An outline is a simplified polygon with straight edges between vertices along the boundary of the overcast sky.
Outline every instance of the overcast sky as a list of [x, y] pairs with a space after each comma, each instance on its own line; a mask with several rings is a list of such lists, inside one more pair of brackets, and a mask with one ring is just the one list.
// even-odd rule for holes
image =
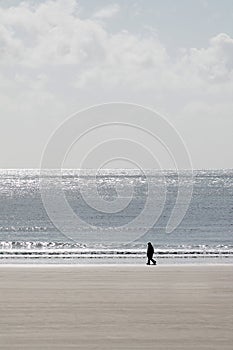
[[135, 103], [152, 108], [163, 114], [174, 126], [181, 135], [190, 153], [194, 168], [233, 168], [232, 158], [233, 142], [233, 0], [135, 0], [120, 1], [94, 0], [50, 0], [38, 1], [0, 0], [0, 116], [1, 120], [0, 137], [0, 168], [28, 168], [39, 167], [43, 149], [51, 134], [63, 120], [80, 109], [105, 102], [119, 101]]

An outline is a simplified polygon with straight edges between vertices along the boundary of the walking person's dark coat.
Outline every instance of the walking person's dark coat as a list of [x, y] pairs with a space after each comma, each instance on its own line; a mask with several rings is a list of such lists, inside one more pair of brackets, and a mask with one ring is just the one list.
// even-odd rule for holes
[[152, 261], [153, 264], [156, 265], [156, 261], [153, 259], [154, 249], [153, 245], [152, 245], [150, 241], [148, 244], [147, 252], [147, 256], [148, 260], [147, 265], [150, 265], [150, 261]]

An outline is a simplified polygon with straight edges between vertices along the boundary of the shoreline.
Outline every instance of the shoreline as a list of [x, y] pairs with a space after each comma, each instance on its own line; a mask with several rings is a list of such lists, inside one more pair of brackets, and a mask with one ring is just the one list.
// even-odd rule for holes
[[70, 268], [89, 267], [100, 267], [98, 268], [105, 267], [118, 268], [122, 267], [129, 268], [140, 268], [140, 267], [148, 269], [152, 268], [156, 269], [160, 268], [185, 267], [216, 267], [221, 266], [225, 267], [226, 266], [233, 267], [233, 262], [228, 263], [170, 263], [166, 263], [154, 265], [147, 266], [146, 264], [128, 263], [91, 263], [80, 263], [82, 264], [76, 263], [71, 264], [65, 263], [49, 263], [51, 264], [45, 263], [14, 263], [16, 264], [8, 263], [0, 263], [0, 269], [7, 267], [15, 268], [18, 267], [20, 268], [29, 267], [41, 268], [46, 267], [53, 267], [57, 268], [62, 267]]

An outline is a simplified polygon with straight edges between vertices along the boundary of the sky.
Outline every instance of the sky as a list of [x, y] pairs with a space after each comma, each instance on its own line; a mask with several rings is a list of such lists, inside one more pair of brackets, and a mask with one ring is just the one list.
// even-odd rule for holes
[[[167, 119], [182, 138], [190, 155], [194, 168], [233, 168], [232, 158], [233, 139], [233, 0], [129, 0], [125, 1], [89, 0], [48, 0], [38, 1], [0, 0], [0, 118], [1, 122], [0, 135], [0, 168], [39, 168], [44, 148], [54, 131], [71, 115], [80, 110], [99, 104], [113, 102], [122, 102], [138, 104], [157, 111]], [[79, 148], [74, 146], [73, 160], [77, 157]], [[88, 153], [88, 143], [83, 143], [84, 152]], [[80, 166], [72, 160], [67, 166]], [[91, 148], [95, 143], [95, 135], [92, 135]], [[158, 156], [154, 148], [155, 156], [162, 157], [162, 151]], [[103, 130], [102, 141], [106, 137]]]

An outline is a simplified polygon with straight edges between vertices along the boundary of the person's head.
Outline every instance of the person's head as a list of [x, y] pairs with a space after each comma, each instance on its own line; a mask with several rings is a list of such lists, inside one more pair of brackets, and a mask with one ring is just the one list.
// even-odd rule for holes
[[151, 244], [152, 246], [151, 242], [148, 242], [149, 247]]

